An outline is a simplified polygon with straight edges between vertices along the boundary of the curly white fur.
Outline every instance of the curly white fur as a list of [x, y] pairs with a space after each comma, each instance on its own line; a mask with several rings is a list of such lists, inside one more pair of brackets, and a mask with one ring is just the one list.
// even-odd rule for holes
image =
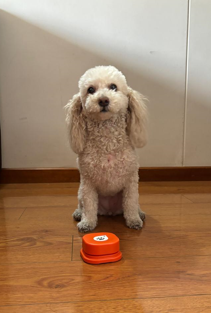
[[[89, 70], [83, 75], [79, 81], [79, 93], [74, 96], [67, 105], [67, 116], [66, 120], [68, 125], [70, 142], [73, 151], [78, 154], [78, 161], [81, 177], [81, 181], [78, 195], [79, 201], [79, 205], [73, 215], [75, 219], [79, 221], [78, 227], [81, 232], [93, 230], [97, 224], [97, 214], [106, 214], [115, 215], [123, 212], [127, 225], [131, 228], [140, 229], [143, 224], [144, 214], [140, 209], [139, 205], [138, 182], [138, 167], [139, 167], [134, 149], [139, 148], [144, 146], [146, 142], [146, 127], [147, 111], [141, 94], [127, 86], [125, 76], [113, 66], [98, 66]], [[106, 97], [109, 101], [109, 105], [104, 112], [99, 104], [99, 100]], [[89, 87], [93, 87], [95, 92], [92, 94], [88, 92]], [[117, 85], [117, 91], [110, 88], [111, 84]]]

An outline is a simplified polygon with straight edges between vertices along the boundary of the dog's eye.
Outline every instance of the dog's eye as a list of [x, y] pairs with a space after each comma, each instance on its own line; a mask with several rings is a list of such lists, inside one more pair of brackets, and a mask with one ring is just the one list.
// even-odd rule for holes
[[115, 84], [111, 84], [109, 88], [109, 89], [117, 91], [117, 86]]
[[88, 89], [88, 93], [93, 94], [95, 93], [95, 88], [93, 87], [89, 87]]

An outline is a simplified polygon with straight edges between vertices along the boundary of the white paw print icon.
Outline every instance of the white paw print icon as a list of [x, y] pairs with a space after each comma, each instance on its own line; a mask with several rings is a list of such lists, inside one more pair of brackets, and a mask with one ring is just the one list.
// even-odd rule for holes
[[93, 238], [95, 241], [104, 241], [108, 240], [108, 237], [105, 235], [99, 235], [101, 236], [97, 236]]

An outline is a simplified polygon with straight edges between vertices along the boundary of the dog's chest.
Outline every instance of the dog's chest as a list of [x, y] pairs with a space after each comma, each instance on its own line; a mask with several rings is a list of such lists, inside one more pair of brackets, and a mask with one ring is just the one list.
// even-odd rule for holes
[[126, 131], [125, 117], [124, 116], [114, 121], [108, 121], [102, 124], [98, 125], [95, 123], [88, 124], [88, 135], [86, 145], [82, 155], [79, 156], [79, 165], [82, 176], [86, 177], [91, 180], [94, 185], [98, 188], [98, 190], [102, 189], [114, 192], [121, 190], [131, 176], [132, 173], [138, 169], [138, 165], [134, 149], [131, 146]]
[[92, 153], [88, 153], [79, 159], [80, 170], [82, 175], [88, 176], [94, 184], [98, 189], [104, 188], [111, 191], [121, 190], [126, 183], [126, 181], [130, 178], [132, 173], [138, 169], [138, 165], [135, 154], [132, 148], [128, 146], [122, 151], [106, 153], [103, 153], [96, 148], [92, 150]]
[[98, 160], [100, 162], [96, 162], [95, 166], [101, 171], [105, 174], [107, 174], [105, 172], [109, 173], [112, 175], [113, 173], [117, 174], [117, 172], [120, 173], [122, 173], [122, 175], [127, 171], [123, 170], [125, 169], [125, 167], [129, 165], [127, 161], [126, 153], [125, 153], [121, 152], [123, 153], [111, 153], [105, 154], [100, 156]]

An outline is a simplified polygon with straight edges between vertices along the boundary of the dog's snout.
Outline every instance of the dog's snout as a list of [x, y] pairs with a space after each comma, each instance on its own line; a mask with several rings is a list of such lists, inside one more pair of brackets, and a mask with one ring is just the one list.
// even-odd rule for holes
[[99, 101], [98, 102], [101, 107], [105, 107], [109, 105], [109, 98], [107, 97], [103, 97], [99, 98]]

